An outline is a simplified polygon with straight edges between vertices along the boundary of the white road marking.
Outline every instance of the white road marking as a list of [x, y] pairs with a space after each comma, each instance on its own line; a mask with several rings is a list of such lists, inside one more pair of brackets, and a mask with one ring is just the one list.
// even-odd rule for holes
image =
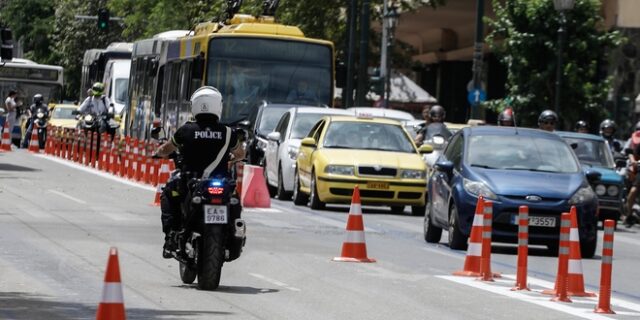
[[301, 289], [289, 286], [289, 285], [280, 281], [273, 279], [267, 277], [263, 275], [254, 273], [250, 273], [248, 274], [252, 276], [270, 283], [284, 288], [293, 291], [297, 292], [301, 291]]
[[[597, 304], [597, 298], [586, 298], [570, 297], [575, 303], [562, 303], [550, 301], [550, 296], [544, 295], [534, 291], [528, 292], [510, 290], [514, 283], [512, 280], [500, 279], [495, 279], [496, 281], [492, 283], [488, 283], [479, 281], [472, 277], [441, 276], [436, 277], [447, 280], [479, 289], [538, 305], [550, 309], [562, 312], [585, 319], [595, 320], [612, 319], [612, 318], [598, 314], [593, 313], [593, 310]], [[582, 302], [592, 302], [587, 304]]]
[[46, 155], [42, 154], [38, 154], [33, 156], [39, 157], [79, 170], [99, 176], [108, 179], [145, 190], [149, 191], [156, 192], [156, 188], [154, 187], [141, 184], [124, 179], [113, 175], [109, 173], [102, 172], [95, 169], [90, 168], [65, 160], [60, 159]]
[[243, 207], [243, 212], [263, 213], [281, 213], [282, 211], [282, 210], [274, 208], [249, 208]]
[[50, 189], [46, 190], [49, 192], [65, 198], [81, 204], [86, 204], [86, 202], [82, 200], [69, 195], [62, 192]]

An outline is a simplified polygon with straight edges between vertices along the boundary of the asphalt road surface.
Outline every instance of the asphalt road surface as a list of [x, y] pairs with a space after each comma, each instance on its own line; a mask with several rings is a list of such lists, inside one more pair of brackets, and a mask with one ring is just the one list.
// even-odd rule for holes
[[[621, 228], [615, 234], [612, 307], [617, 315], [592, 314], [598, 298], [573, 298], [573, 303], [554, 303], [539, 291], [553, 286], [558, 260], [542, 248], [530, 248], [529, 271], [530, 292], [513, 292], [516, 257], [515, 246], [494, 244], [491, 267], [504, 276], [492, 283], [451, 276], [452, 272], [462, 268], [465, 252], [449, 250], [445, 244], [431, 245], [422, 240], [422, 217], [394, 214], [386, 208], [365, 208], [364, 218], [368, 255], [377, 263], [343, 263], [330, 260], [340, 253], [348, 210], [347, 206], [330, 206], [327, 210], [317, 211], [274, 200], [270, 209], [245, 209], [243, 216], [247, 222], [248, 238], [242, 258], [224, 265], [220, 289], [207, 293], [180, 282], [177, 262], [161, 258], [163, 235], [160, 230], [159, 208], [150, 205], [155, 195], [152, 188], [105, 177], [62, 161], [21, 151], [0, 154], [0, 319], [92, 319], [100, 299], [109, 247], [118, 247], [127, 317], [133, 319], [510, 319], [639, 319], [640, 313], [640, 228]], [[597, 292], [600, 274], [600, 246], [596, 258], [582, 261], [587, 290]]]

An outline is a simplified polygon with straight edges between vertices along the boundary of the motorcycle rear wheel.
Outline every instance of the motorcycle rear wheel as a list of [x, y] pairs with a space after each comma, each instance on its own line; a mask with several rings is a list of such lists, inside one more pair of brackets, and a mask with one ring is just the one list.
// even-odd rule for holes
[[221, 276], [221, 271], [224, 261], [224, 248], [223, 244], [224, 238], [224, 225], [207, 225], [205, 228], [201, 244], [198, 265], [198, 281], [197, 285], [199, 290], [214, 290], [218, 288]]
[[180, 276], [181, 279], [184, 284], [192, 284], [195, 280], [198, 274], [197, 269], [182, 262], [179, 262], [179, 266]]

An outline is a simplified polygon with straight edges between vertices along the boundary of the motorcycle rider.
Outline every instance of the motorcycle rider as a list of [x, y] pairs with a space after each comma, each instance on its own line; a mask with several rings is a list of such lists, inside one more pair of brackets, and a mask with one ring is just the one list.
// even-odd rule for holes
[[416, 140], [416, 145], [418, 146], [422, 145], [424, 141], [427, 137], [427, 133], [430, 127], [432, 127], [435, 123], [438, 126], [443, 127], [443, 135], [447, 137], [447, 138], [451, 136], [451, 134], [444, 124], [444, 120], [446, 116], [446, 111], [442, 106], [438, 105], [433, 105], [429, 110], [429, 122], [425, 121], [425, 126], [419, 130], [415, 140]]
[[507, 108], [501, 112], [498, 116], [498, 121], [497, 119], [498, 126], [506, 126], [513, 127], [515, 126], [515, 122], [513, 114], [513, 109], [511, 108]]
[[633, 211], [633, 207], [636, 201], [638, 187], [640, 187], [640, 176], [638, 173], [638, 161], [640, 161], [640, 121], [635, 124], [635, 130], [627, 141], [624, 146], [625, 153], [628, 153], [628, 158], [629, 178], [631, 185], [627, 197], [625, 217], [624, 222], [627, 227], [629, 227], [638, 222], [638, 218]]
[[611, 150], [614, 154], [622, 151], [622, 143], [614, 137], [617, 130], [617, 125], [612, 119], [606, 119], [600, 123], [600, 134], [608, 143]]
[[27, 110], [27, 114], [28, 118], [26, 134], [23, 138], [22, 144], [22, 148], [27, 148], [30, 141], [32, 132], [35, 122], [38, 111], [45, 113], [45, 118], [48, 118], [49, 113], [48, 108], [44, 103], [43, 95], [38, 93], [33, 96], [33, 103]]
[[555, 126], [558, 121], [558, 117], [556, 113], [553, 111], [549, 109], [545, 110], [539, 115], [538, 122], [539, 129], [551, 132], [555, 131]]
[[[91, 114], [95, 115], [98, 119], [102, 116], [106, 114], [111, 103], [108, 97], [104, 95], [104, 91], [105, 87], [103, 83], [97, 81], [90, 90], [91, 94], [83, 101], [78, 110], [81, 115], [87, 114]], [[99, 132], [104, 132], [106, 129], [106, 123], [100, 120]]]
[[580, 120], [576, 122], [574, 129], [575, 132], [582, 133], [589, 133], [589, 128], [587, 122], [583, 120]]
[[209, 86], [203, 86], [195, 91], [190, 99], [191, 105], [191, 112], [196, 121], [189, 121], [179, 128], [169, 141], [160, 146], [154, 157], [167, 157], [178, 150], [181, 160], [180, 173], [173, 175], [168, 181], [161, 194], [162, 228], [165, 235], [165, 243], [163, 249], [163, 258], [172, 258], [172, 252], [176, 250], [175, 235], [181, 228], [181, 210], [180, 206], [185, 196], [185, 182], [182, 178], [183, 173], [189, 172], [200, 178], [205, 172], [209, 172], [213, 175], [228, 175], [228, 163], [230, 159], [229, 153], [231, 153], [234, 159], [244, 159], [244, 152], [238, 134], [219, 122], [223, 106], [222, 96], [216, 88]]

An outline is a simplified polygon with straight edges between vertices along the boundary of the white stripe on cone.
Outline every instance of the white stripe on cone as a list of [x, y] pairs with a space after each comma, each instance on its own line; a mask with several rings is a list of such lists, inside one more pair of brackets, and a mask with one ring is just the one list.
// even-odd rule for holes
[[481, 256], [482, 250], [482, 243], [478, 243], [470, 242], [468, 245], [467, 256]]
[[345, 240], [346, 243], [365, 243], [365, 235], [363, 231], [355, 231], [347, 230]]
[[571, 274], [583, 274], [581, 260], [573, 259], [569, 259], [568, 266], [568, 273]]
[[570, 235], [569, 240], [572, 241], [579, 242], [579, 233], [577, 228], [571, 228], [570, 231]]
[[483, 225], [483, 218], [484, 220], [483, 214], [475, 214], [474, 217], [472, 226], [478, 226], [482, 227]]
[[101, 303], [123, 303], [122, 287], [120, 282], [106, 282], [104, 283], [102, 299]]
[[350, 209], [349, 214], [354, 215], [361, 215], [361, 204], [357, 203], [352, 203], [350, 207]]

